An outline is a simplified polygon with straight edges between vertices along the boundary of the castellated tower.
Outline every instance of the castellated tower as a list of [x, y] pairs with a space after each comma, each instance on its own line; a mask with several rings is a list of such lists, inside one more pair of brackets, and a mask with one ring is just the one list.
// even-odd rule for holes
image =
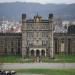
[[49, 16], [47, 20], [43, 19], [42, 17], [37, 14], [37, 15], [32, 18], [34, 19], [28, 19], [26, 18], [26, 14], [22, 14], [22, 57], [24, 58], [28, 56], [31, 57], [40, 57], [44, 56], [42, 57], [50, 56], [48, 57], [53, 58], [54, 54], [53, 47], [53, 14], [49, 14]]
[[21, 26], [22, 34], [22, 57], [25, 58], [26, 54], [26, 52], [27, 48], [26, 50], [27, 44], [27, 38], [26, 27], [27, 29], [26, 22], [26, 14], [22, 14], [22, 28]]
[[53, 14], [49, 14], [49, 18], [48, 16], [49, 20], [48, 18], [49, 22], [49, 27], [50, 29], [48, 37], [49, 35], [49, 43], [50, 41], [49, 45], [50, 43], [49, 50], [50, 55], [49, 53], [50, 57], [50, 58], [54, 58], [54, 49], [53, 45], [54, 47], [53, 39], [54, 41], [53, 36]]

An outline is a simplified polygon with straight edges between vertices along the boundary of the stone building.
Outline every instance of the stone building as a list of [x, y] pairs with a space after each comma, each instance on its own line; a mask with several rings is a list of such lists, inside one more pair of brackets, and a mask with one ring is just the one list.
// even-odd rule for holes
[[[74, 29], [75, 31], [75, 26], [73, 25], [69, 26], [67, 31], [65, 32], [58, 32], [58, 33], [54, 31], [53, 16], [53, 14], [49, 14], [49, 15], [48, 19], [44, 19], [40, 16], [37, 13], [36, 17], [35, 15], [33, 19], [27, 19], [26, 14], [22, 14], [22, 24], [21, 31], [20, 33], [16, 33], [12, 32], [14, 33], [9, 32], [8, 34], [8, 32], [4, 33], [0, 33], [0, 55], [6, 54], [10, 55], [9, 54], [17, 55], [15, 54], [21, 54], [23, 58], [30, 56], [31, 58], [31, 56], [34, 57], [45, 56], [43, 57], [47, 56], [53, 58], [55, 54], [64, 53], [66, 55], [75, 55], [75, 34]], [[61, 28], [62, 30], [62, 27]]]
[[22, 53], [21, 52], [21, 51], [22, 45], [21, 47], [22, 43], [21, 45], [22, 41], [22, 34], [20, 33], [0, 33], [0, 55], [8, 54], [9, 56], [9, 54], [14, 55]]
[[53, 32], [52, 34], [53, 28], [53, 14], [49, 14], [48, 20], [43, 19], [42, 17], [37, 14], [36, 16], [33, 17], [35, 18], [28, 20], [27, 21], [26, 14], [22, 14], [22, 57], [24, 57], [28, 55], [29, 56], [36, 56], [34, 57], [41, 56], [49, 56], [53, 58], [53, 53], [54, 55], [53, 50]]
[[54, 52], [55, 54], [64, 53], [66, 55], [75, 55], [75, 34], [73, 33], [69, 34], [71, 33], [54, 33]]

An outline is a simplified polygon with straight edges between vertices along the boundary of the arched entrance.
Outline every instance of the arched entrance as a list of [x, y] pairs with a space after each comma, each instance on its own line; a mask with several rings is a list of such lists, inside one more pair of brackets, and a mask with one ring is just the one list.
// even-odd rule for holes
[[41, 53], [42, 56], [45, 56], [45, 50], [42, 50]]
[[34, 50], [31, 50], [31, 56], [34, 56]]
[[36, 56], [39, 57], [40, 55], [40, 51], [38, 50], [36, 50]]

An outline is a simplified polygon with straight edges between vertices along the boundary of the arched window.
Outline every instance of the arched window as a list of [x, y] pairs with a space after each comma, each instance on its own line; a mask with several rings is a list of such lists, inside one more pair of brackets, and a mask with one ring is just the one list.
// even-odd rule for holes
[[36, 55], [37, 57], [40, 56], [40, 51], [38, 50], [36, 50]]
[[31, 56], [34, 56], [34, 50], [31, 50]]
[[45, 50], [42, 50], [41, 52], [42, 56], [45, 56]]

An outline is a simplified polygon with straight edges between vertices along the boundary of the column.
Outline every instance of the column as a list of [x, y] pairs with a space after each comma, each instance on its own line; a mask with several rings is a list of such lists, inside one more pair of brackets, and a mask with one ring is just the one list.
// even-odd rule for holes
[[26, 56], [27, 44], [27, 31], [26, 33], [27, 28], [26, 25], [27, 27], [26, 22], [26, 14], [22, 14], [22, 28], [21, 26], [22, 34], [22, 57], [25, 58]]
[[16, 41], [16, 51], [18, 54], [18, 38]]
[[60, 50], [58, 50], [60, 54], [61, 50], [61, 39], [59, 39], [59, 47], [58, 45], [59, 49]]
[[29, 50], [29, 58], [31, 55], [31, 50]]
[[14, 51], [14, 55], [16, 55], [16, 49], [17, 43], [16, 45], [16, 40], [14, 38], [13, 45]]
[[68, 39], [65, 38], [64, 42], [66, 43], [64, 43], [65, 45], [64, 44], [65, 48], [64, 46], [65, 54], [68, 54]]
[[36, 58], [36, 50], [34, 50], [34, 55]]
[[45, 58], [46, 56], [46, 49], [45, 51]]
[[40, 57], [41, 55], [41, 49], [40, 51]]
[[59, 38], [57, 41], [57, 53], [59, 53]]
[[[53, 35], [52, 35], [52, 37], [51, 37], [51, 50], [50, 50], [50, 56], [51, 56], [51, 58], [54, 58], [54, 48], [53, 48]], [[53, 33], [52, 33], [53, 34]]]
[[25, 58], [26, 56], [27, 45], [27, 41], [26, 37], [27, 39], [26, 33], [27, 32], [23, 33], [22, 34], [22, 57]]
[[7, 39], [7, 54], [9, 55], [11, 52], [11, 41], [10, 40], [12, 39]]

